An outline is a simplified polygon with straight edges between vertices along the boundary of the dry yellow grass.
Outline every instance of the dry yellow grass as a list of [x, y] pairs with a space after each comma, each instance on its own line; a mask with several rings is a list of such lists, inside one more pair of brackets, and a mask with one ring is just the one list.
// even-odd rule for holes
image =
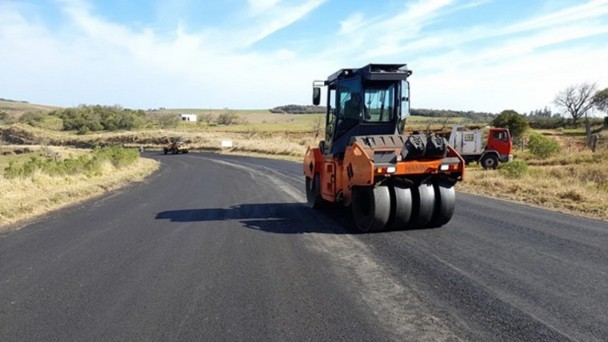
[[527, 203], [541, 207], [604, 220], [608, 220], [608, 151], [594, 153], [587, 151], [578, 153], [564, 153], [560, 156], [545, 160], [529, 160], [530, 168], [529, 174], [521, 178], [515, 179], [506, 178], [499, 171], [487, 171], [477, 167], [468, 167], [465, 181], [458, 184], [457, 190]]
[[[142, 147], [146, 149], [160, 149], [164, 144], [164, 137], [179, 137], [189, 145], [191, 150], [218, 151], [225, 153], [246, 153], [263, 154], [271, 156], [282, 156], [287, 159], [301, 158], [305, 152], [308, 145], [313, 145], [317, 144], [314, 134], [309, 132], [270, 132], [254, 130], [243, 132], [193, 131], [187, 131], [178, 129], [168, 130], [156, 130], [109, 132], [95, 133], [84, 135], [78, 135], [71, 133], [45, 130], [22, 124], [16, 124], [4, 128], [0, 127], [14, 137], [29, 144], [36, 143], [51, 145], [91, 146], [95, 145], [118, 144], [128, 147]], [[229, 149], [222, 149], [220, 143], [225, 140], [233, 141], [233, 147]]]
[[21, 221], [31, 219], [47, 212], [62, 208], [120, 187], [130, 182], [140, 181], [159, 167], [158, 162], [149, 159], [139, 158], [134, 164], [122, 168], [116, 169], [109, 163], [103, 166], [102, 175], [90, 177], [83, 175], [59, 177], [54, 177], [39, 173], [24, 179], [19, 178], [10, 180], [0, 177], [0, 190], [2, 197], [0, 204], [0, 230], [10, 227]]
[[5, 112], [10, 115], [18, 117], [22, 115], [23, 113], [32, 111], [47, 112], [61, 108], [59, 107], [45, 105], [33, 104], [24, 102], [20, 102], [0, 100], [0, 112]]

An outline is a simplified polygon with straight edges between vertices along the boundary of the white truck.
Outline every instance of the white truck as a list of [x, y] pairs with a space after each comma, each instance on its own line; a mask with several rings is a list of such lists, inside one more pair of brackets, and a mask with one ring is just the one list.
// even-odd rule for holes
[[452, 126], [448, 139], [448, 143], [461, 155], [467, 164], [473, 161], [481, 164], [484, 169], [495, 169], [499, 162], [507, 162], [512, 161], [512, 139], [508, 128], [489, 128], [487, 135], [487, 141], [484, 142], [484, 130], [480, 129], [473, 129], [460, 125]]

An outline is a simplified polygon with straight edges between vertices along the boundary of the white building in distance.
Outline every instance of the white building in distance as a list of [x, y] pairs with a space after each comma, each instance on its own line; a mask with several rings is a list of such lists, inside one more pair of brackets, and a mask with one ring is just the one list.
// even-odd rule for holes
[[181, 121], [196, 122], [197, 120], [197, 115], [195, 114], [180, 114], [180, 117]]

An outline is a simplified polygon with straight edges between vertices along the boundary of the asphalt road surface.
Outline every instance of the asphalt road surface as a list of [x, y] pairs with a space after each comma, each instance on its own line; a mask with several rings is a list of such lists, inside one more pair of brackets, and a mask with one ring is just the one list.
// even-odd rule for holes
[[178, 156], [148, 154], [162, 163], [160, 171], [144, 182], [55, 214], [0, 236], [0, 341], [319, 341], [323, 340], [364, 341], [608, 341], [608, 223], [460, 193], [452, 221], [442, 228], [355, 235], [348, 211], [313, 210], [304, 206], [303, 177], [299, 163], [194, 153]]

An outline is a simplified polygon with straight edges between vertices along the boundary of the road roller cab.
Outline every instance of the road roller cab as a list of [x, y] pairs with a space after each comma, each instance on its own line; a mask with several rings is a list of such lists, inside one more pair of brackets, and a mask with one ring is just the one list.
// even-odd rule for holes
[[454, 184], [462, 179], [464, 174], [464, 160], [442, 137], [417, 133], [404, 135], [403, 130], [409, 111], [409, 88], [408, 77], [413, 73], [403, 64], [370, 64], [359, 69], [342, 69], [333, 74], [325, 81], [313, 81], [313, 104], [320, 104], [322, 88], [326, 88], [326, 99], [325, 138], [315, 147], [309, 147], [303, 163], [306, 185], [307, 200], [310, 206], [317, 207], [326, 202], [351, 206], [355, 222], [359, 230], [364, 232], [422, 227], [438, 227], [448, 222], [452, 215], [455, 203]]

